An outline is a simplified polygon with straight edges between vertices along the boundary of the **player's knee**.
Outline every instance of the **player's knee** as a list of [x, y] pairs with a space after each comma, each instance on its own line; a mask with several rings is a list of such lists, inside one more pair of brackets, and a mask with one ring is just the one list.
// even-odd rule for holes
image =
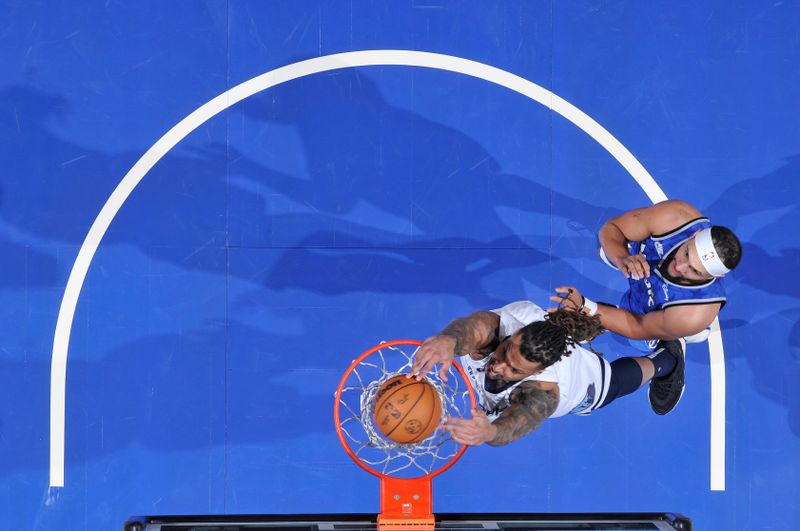
[[632, 357], [623, 357], [611, 362], [611, 375], [608, 393], [603, 403], [600, 407], [604, 407], [613, 401], [618, 398], [634, 392], [640, 387], [643, 375], [640, 365]]

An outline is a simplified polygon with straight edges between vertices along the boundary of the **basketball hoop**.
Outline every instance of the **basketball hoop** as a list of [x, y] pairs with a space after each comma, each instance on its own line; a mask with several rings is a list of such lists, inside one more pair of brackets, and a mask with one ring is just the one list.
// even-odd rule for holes
[[[416, 529], [433, 529], [435, 523], [432, 511], [431, 480], [451, 467], [463, 454], [467, 447], [454, 441], [448, 433], [438, 428], [427, 439], [411, 444], [400, 444], [383, 437], [376, 428], [373, 419], [375, 395], [383, 382], [395, 376], [410, 372], [416, 350], [423, 344], [415, 340], [398, 340], [382, 343], [370, 349], [353, 361], [341, 380], [335, 395], [334, 418], [338, 437], [347, 454], [364, 470], [380, 478], [381, 484], [381, 505], [378, 523], [380, 531]], [[441, 380], [437, 369], [423, 377], [436, 389], [441, 401], [441, 420], [445, 417], [466, 417], [477, 405], [474, 393], [461, 366], [454, 362], [448, 372], [448, 381]]]

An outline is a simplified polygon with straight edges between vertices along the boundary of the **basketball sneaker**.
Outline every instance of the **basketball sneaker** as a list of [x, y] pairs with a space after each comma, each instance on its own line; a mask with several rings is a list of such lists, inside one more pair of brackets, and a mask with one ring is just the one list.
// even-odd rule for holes
[[656, 414], [665, 415], [672, 411], [680, 400], [685, 388], [685, 343], [683, 339], [667, 341], [659, 341], [656, 349], [663, 348], [676, 358], [676, 365], [670, 373], [662, 377], [654, 378], [650, 381], [648, 396], [651, 407]]

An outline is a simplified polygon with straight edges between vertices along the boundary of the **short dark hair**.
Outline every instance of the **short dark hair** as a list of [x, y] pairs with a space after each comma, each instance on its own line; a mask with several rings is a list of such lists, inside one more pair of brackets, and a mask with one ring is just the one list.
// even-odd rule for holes
[[598, 315], [590, 316], [570, 309], [560, 308], [555, 311], [546, 315], [545, 320], [531, 323], [521, 329], [520, 351], [527, 361], [539, 363], [544, 368], [551, 366], [565, 356], [569, 356], [571, 348], [584, 341], [589, 341], [604, 331]]
[[742, 255], [742, 247], [740, 241], [731, 230], [723, 226], [713, 226], [711, 229], [712, 242], [724, 266], [732, 271], [739, 263]]

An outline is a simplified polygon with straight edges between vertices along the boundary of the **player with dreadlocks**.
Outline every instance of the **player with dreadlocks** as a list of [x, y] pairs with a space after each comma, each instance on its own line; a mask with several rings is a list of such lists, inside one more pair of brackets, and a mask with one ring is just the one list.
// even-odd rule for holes
[[663, 342], [647, 357], [622, 357], [610, 363], [591, 348], [591, 340], [604, 331], [598, 318], [563, 308], [548, 313], [530, 301], [518, 301], [492, 311], [478, 311], [466, 317], [456, 319], [437, 335], [427, 339], [417, 352], [408, 377], [420, 378], [439, 364], [442, 379], [457, 356], [480, 400], [480, 409], [472, 410], [472, 419], [447, 418], [443, 426], [459, 443], [471, 445], [504, 445], [516, 440], [538, 428], [544, 419], [569, 414], [586, 415], [607, 405], [617, 398], [631, 393], [649, 381], [663, 385], [683, 385], [683, 345], [677, 340]]

